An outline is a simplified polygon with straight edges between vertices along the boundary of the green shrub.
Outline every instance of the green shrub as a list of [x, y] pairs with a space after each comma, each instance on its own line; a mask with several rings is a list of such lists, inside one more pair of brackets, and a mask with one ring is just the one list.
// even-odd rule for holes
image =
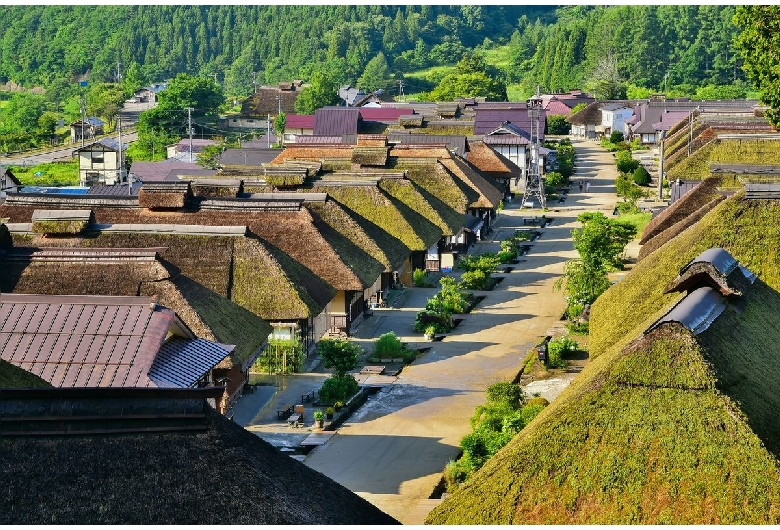
[[446, 487], [446, 491], [450, 493], [454, 492], [460, 484], [466, 480], [470, 473], [474, 471], [474, 469], [468, 466], [465, 460], [461, 459], [456, 460], [450, 460], [445, 467], [444, 476]]
[[465, 289], [480, 290], [489, 290], [493, 284], [493, 277], [481, 270], [478, 269], [462, 273], [460, 285]]
[[619, 151], [616, 156], [616, 165], [618, 170], [622, 173], [633, 173], [639, 166], [639, 161], [633, 158], [630, 151]]
[[338, 401], [346, 402], [359, 391], [359, 384], [350, 373], [340, 377], [334, 376], [329, 378], [324, 381], [319, 391], [319, 400], [325, 403], [334, 403]]
[[253, 364], [252, 371], [264, 373], [284, 373], [286, 374], [298, 372], [301, 370], [305, 356], [304, 357], [302, 343], [298, 340], [272, 338], [268, 340], [268, 345], [261, 353]]
[[492, 384], [486, 390], [486, 395], [488, 403], [495, 404], [504, 404], [512, 408], [519, 408], [521, 402], [523, 398], [523, 393], [521, 387], [514, 383], [506, 381], [508, 382], [500, 382]]
[[616, 144], [624, 141], [624, 135], [622, 132], [618, 131], [612, 131], [609, 137], [609, 141], [614, 144]]
[[510, 250], [504, 251], [503, 250], [497, 254], [498, 259], [501, 264], [505, 264], [513, 261], [518, 258], [518, 253], [515, 251], [508, 251]]
[[413, 327], [414, 330], [420, 333], [424, 333], [428, 325], [434, 325], [437, 333], [445, 333], [450, 331], [454, 326], [452, 318], [450, 314], [423, 309], [417, 313]]
[[435, 295], [428, 299], [426, 306], [427, 310], [450, 314], [457, 313], [465, 313], [468, 309], [470, 304], [474, 298], [473, 294], [466, 292], [462, 286], [456, 283], [454, 278], [444, 277], [440, 279], [441, 290]]
[[639, 165], [634, 171], [633, 174], [633, 179], [636, 184], [640, 186], [648, 186], [651, 182], [651, 177], [649, 173], [644, 166]]
[[561, 173], [556, 171], [552, 171], [546, 175], [546, 184], [555, 188], [565, 185], [566, 181]]
[[548, 366], [552, 368], [564, 368], [567, 364], [565, 357], [566, 355], [579, 351], [579, 346], [578, 342], [566, 336], [562, 336], [551, 340], [548, 343]]
[[319, 341], [316, 348], [317, 354], [321, 356], [324, 362], [324, 367], [330, 369], [334, 369], [335, 377], [343, 377], [349, 371], [356, 367], [360, 356], [364, 350], [358, 345], [343, 339], [328, 339], [326, 338]]
[[429, 286], [429, 282], [427, 280], [426, 271], [422, 269], [415, 269], [413, 272], [413, 285], [417, 287], [424, 287]]
[[469, 271], [480, 270], [490, 274], [500, 263], [500, 261], [496, 254], [491, 252], [486, 252], [476, 255], [467, 255], [461, 258], [458, 262], [457, 268], [469, 272]]
[[376, 341], [374, 349], [374, 355], [383, 358], [392, 358], [401, 356], [405, 347], [399, 338], [392, 331], [381, 335]]

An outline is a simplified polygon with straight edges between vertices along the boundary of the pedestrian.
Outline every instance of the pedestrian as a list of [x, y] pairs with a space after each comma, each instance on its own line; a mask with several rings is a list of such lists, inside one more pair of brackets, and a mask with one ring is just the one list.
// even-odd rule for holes
[[583, 190], [583, 182], [581, 179], [578, 184], [579, 184], [579, 189], [581, 193]]
[[589, 193], [590, 187], [590, 183], [589, 181], [585, 183], [585, 192], [588, 193]]

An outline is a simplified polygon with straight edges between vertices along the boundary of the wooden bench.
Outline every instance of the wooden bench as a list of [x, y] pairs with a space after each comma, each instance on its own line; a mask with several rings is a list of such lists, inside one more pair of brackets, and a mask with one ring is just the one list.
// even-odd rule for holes
[[367, 375], [381, 375], [384, 371], [386, 367], [383, 365], [379, 366], [373, 365], [368, 365], [370, 366], [365, 366], [360, 370], [360, 374]]
[[539, 221], [537, 217], [524, 217], [523, 220], [523, 224], [526, 225], [535, 225], [539, 223]]
[[316, 395], [317, 391], [316, 390], [312, 390], [312, 391], [306, 394], [302, 394], [301, 398], [302, 396], [301, 402], [304, 403], [308, 402], [312, 402], [316, 400]]
[[292, 405], [286, 409], [277, 411], [277, 415], [279, 420], [285, 420], [289, 418], [294, 412], [294, 406]]

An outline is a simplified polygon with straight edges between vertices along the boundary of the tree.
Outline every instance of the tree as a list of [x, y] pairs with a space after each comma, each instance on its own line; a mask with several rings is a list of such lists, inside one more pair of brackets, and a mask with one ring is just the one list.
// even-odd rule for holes
[[776, 52], [780, 47], [780, 5], [746, 5], [737, 7], [733, 22], [742, 30], [734, 43], [744, 59], [743, 69], [753, 81], [756, 87], [760, 92], [761, 101], [771, 107], [765, 113], [766, 117], [775, 125], [780, 125], [780, 57]]
[[595, 67], [590, 72], [586, 82], [586, 86], [596, 99], [606, 100], [624, 99], [626, 94], [626, 84], [619, 72], [616, 56], [611, 53], [599, 60]]
[[330, 105], [335, 105], [338, 101], [338, 89], [337, 85], [330, 76], [320, 70], [312, 74], [310, 85], [302, 90], [295, 103], [295, 109], [298, 114], [314, 114], [316, 109]]
[[317, 344], [317, 352], [323, 360], [325, 368], [334, 370], [334, 376], [338, 378], [344, 377], [350, 371], [357, 367], [359, 357], [363, 350], [357, 345], [347, 340], [339, 339], [322, 339]]
[[87, 114], [103, 118], [107, 121], [109, 129], [113, 127], [114, 121], [123, 105], [124, 98], [124, 92], [120, 85], [111, 83], [94, 83], [90, 88], [87, 98]]
[[197, 77], [186, 74], [178, 74], [158, 96], [158, 103], [157, 108], [166, 111], [185, 111], [189, 108], [193, 108], [192, 113], [193, 118], [213, 117], [217, 113], [218, 109], [225, 99], [222, 89], [211, 77]]
[[277, 143], [281, 145], [284, 143], [284, 134], [286, 126], [286, 115], [282, 110], [275, 118], [273, 123], [273, 127], [277, 137]]
[[374, 58], [369, 61], [363, 73], [357, 82], [357, 86], [367, 92], [375, 92], [376, 90], [386, 88], [390, 81], [390, 70], [384, 54], [380, 51]]
[[640, 186], [646, 186], [650, 184], [651, 180], [651, 176], [644, 166], [639, 165], [633, 172], [633, 179], [636, 184]]
[[570, 132], [571, 125], [566, 121], [566, 117], [561, 115], [553, 115], [551, 116], [547, 116], [546, 121], [547, 134], [554, 135], [564, 135]]
[[38, 121], [41, 116], [47, 109], [47, 102], [44, 96], [30, 93], [19, 92], [13, 94], [6, 104], [2, 109], [2, 129], [6, 132], [16, 132], [23, 131], [28, 133], [34, 131], [38, 126]]
[[579, 215], [577, 219], [582, 223], [582, 228], [572, 230], [572, 238], [574, 245], [587, 269], [592, 270], [623, 270], [622, 254], [626, 245], [636, 234], [636, 226], [617, 219], [611, 219], [599, 212], [587, 212]]

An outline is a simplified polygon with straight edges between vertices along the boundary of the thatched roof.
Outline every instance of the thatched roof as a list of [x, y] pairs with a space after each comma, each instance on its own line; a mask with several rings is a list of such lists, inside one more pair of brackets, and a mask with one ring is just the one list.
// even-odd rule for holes
[[[742, 284], [742, 296], [709, 316], [709, 327], [693, 332], [674, 320], [643, 331], [655, 318], [626, 298], [609, 306], [609, 321], [622, 321], [632, 314], [630, 327], [601, 352], [561, 394], [479, 471], [431, 512], [426, 522], [432, 524], [777, 524], [780, 520], [780, 428], [774, 418], [780, 399], [775, 390], [780, 373], [775, 344], [780, 338], [776, 315], [780, 308], [780, 294], [760, 281]], [[676, 240], [659, 250], [653, 262], [632, 272], [609, 290], [640, 292], [634, 282], [642, 282], [642, 295], [666, 310], [674, 300], [662, 296], [661, 279], [693, 242], [683, 234], [679, 246]], [[604, 304], [599, 297], [591, 314], [591, 331], [603, 325]]]
[[348, 209], [380, 227], [391, 235], [397, 238], [412, 251], [425, 251], [441, 237], [443, 231], [388, 192], [386, 188], [391, 192], [398, 192], [401, 185], [379, 187], [375, 185], [331, 186], [325, 181], [314, 183], [314, 190], [327, 193], [332, 198]]
[[[205, 413], [205, 431], [55, 436], [42, 436], [4, 439], [0, 445], [0, 475], [4, 484], [3, 505], [0, 522], [5, 525], [89, 525], [160, 525], [165, 524], [188, 525], [373, 525], [398, 524], [393, 518], [331, 479], [282, 453], [265, 441], [207, 407]], [[81, 408], [98, 407], [100, 399], [81, 399]]]
[[[780, 164], [780, 135], [766, 136], [760, 139], [752, 138], [748, 135], [744, 138], [734, 135], [730, 137], [720, 137], [704, 146], [688, 157], [682, 160], [668, 171], [667, 177], [670, 181], [679, 178], [687, 180], [703, 179], [711, 177], [711, 164], [774, 165]], [[742, 187], [738, 174], [719, 174], [722, 188], [738, 189]]]
[[522, 177], [522, 169], [503, 155], [483, 142], [469, 142], [469, 150], [466, 159], [483, 174], [490, 177], [504, 180]]
[[51, 388], [51, 384], [36, 376], [6, 361], [0, 359], [0, 390], [7, 388]]
[[192, 194], [191, 186], [189, 182], [183, 182], [161, 182], [145, 183], [139, 191], [138, 200], [138, 205], [144, 208], [159, 209], [183, 208]]
[[489, 181], [483, 176], [479, 172], [476, 168], [464, 159], [456, 156], [449, 160], [442, 161], [443, 163], [455, 176], [461, 179], [479, 194], [479, 198], [469, 204], [469, 208], [487, 208], [492, 209], [497, 207], [503, 199], [503, 193], [498, 189], [496, 185]]
[[385, 267], [383, 272], [397, 271], [409, 256], [411, 251], [399, 240], [369, 221], [333, 200], [319, 203], [307, 203], [306, 207], [310, 210], [313, 219], [318, 228], [326, 238], [330, 239], [329, 230], [337, 232], [345, 237], [379, 262]]
[[[81, 243], [77, 239], [57, 241], [62, 247], [18, 247], [0, 250], [0, 264], [5, 274], [0, 275], [0, 292], [22, 294], [139, 296], [156, 296], [159, 303], [172, 309], [197, 336], [213, 341], [236, 345], [229, 360], [217, 366], [225, 369], [232, 364], [244, 366], [264, 344], [271, 331], [270, 325], [253, 313], [181, 274], [180, 270], [159, 256], [168, 253], [166, 248], [137, 249], [113, 248], [81, 248], [68, 246]], [[95, 244], [118, 242], [116, 237], [95, 237]]]
[[86, 228], [93, 219], [93, 214], [91, 210], [48, 210], [42, 209], [34, 211], [31, 219], [32, 223], [32, 230], [39, 233], [55, 235], [66, 234], [77, 234]]
[[640, 240], [640, 246], [687, 217], [718, 196], [717, 189], [720, 180], [716, 178], [708, 178], [696, 186], [650, 221], [645, 227]]
[[648, 240], [640, 247], [637, 262], [644, 259], [668, 241], [680, 234], [683, 231], [696, 223], [722, 200], [726, 198], [722, 195], [718, 195], [711, 200], [689, 215], [685, 217]]

